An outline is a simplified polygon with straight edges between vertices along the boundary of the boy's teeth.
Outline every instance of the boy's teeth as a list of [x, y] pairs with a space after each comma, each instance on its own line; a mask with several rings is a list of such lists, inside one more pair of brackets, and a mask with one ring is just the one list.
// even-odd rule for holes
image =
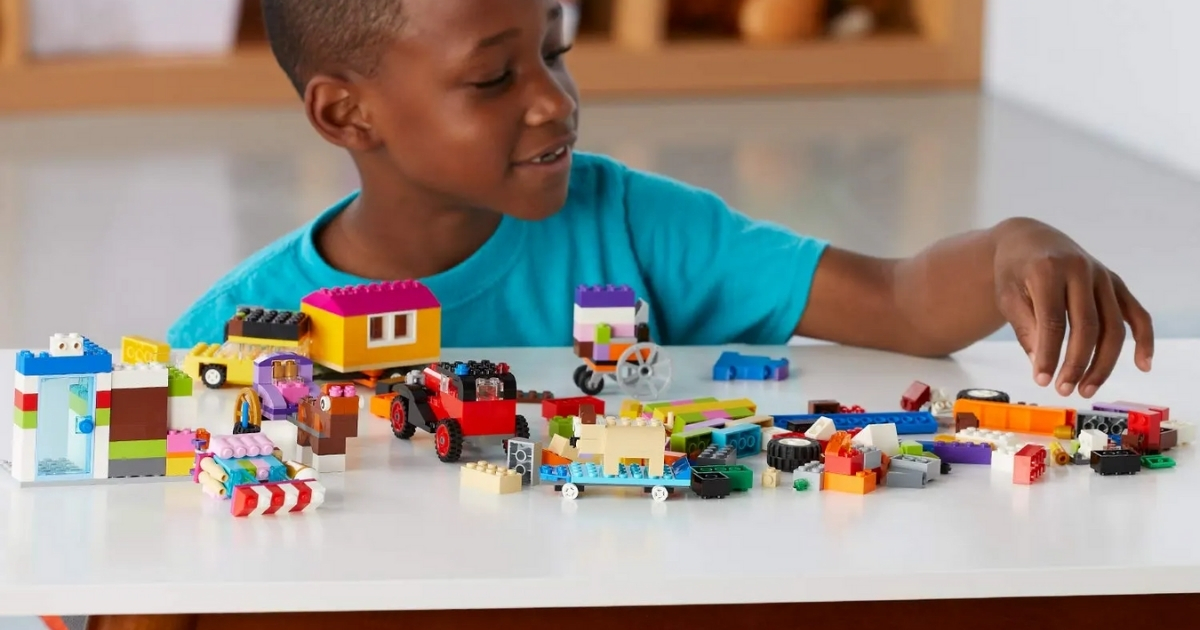
[[560, 147], [560, 148], [552, 152], [544, 154], [533, 161], [536, 163], [542, 163], [552, 161], [565, 153], [567, 147]]

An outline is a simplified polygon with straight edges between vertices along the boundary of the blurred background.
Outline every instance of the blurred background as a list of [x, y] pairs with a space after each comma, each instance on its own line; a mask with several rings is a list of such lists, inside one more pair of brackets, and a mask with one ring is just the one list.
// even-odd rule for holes
[[[1180, 0], [586, 0], [569, 4], [577, 45], [566, 61], [585, 94], [581, 147], [715, 190], [744, 212], [881, 256], [910, 254], [939, 238], [1016, 215], [1035, 216], [1067, 231], [1123, 275], [1155, 315], [1164, 337], [1200, 334], [1196, 236], [1200, 231], [1200, 81], [1200, 40], [1189, 32], [1200, 19], [1200, 2]], [[40, 346], [52, 332], [80, 332], [111, 346], [125, 333], [161, 337], [172, 320], [221, 275], [250, 253], [313, 217], [358, 185], [347, 158], [312, 133], [284, 76], [268, 52], [256, 0], [0, 0], [0, 347]]]

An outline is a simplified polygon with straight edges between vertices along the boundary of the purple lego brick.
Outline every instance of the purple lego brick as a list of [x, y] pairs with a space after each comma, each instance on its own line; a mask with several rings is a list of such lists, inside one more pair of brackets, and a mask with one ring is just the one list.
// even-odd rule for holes
[[989, 444], [975, 444], [963, 442], [945, 442], [939, 441], [934, 443], [933, 454], [945, 462], [952, 464], [972, 464], [991, 465], [992, 449]]
[[636, 307], [636, 297], [631, 287], [624, 285], [591, 286], [581, 285], [576, 289], [575, 298], [576, 305], [586, 308]]

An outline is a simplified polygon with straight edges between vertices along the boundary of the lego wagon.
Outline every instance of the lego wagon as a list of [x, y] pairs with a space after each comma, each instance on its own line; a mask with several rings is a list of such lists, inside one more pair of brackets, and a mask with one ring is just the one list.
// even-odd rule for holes
[[568, 465], [543, 465], [539, 471], [542, 483], [553, 484], [556, 491], [560, 491], [567, 500], [575, 500], [587, 486], [641, 488], [657, 502], [663, 502], [677, 490], [690, 488], [692, 484], [691, 466], [687, 458], [680, 458], [670, 465], [664, 466], [660, 475], [652, 475], [649, 468], [640, 464], [620, 464], [617, 474], [605, 474], [602, 466], [592, 463], [575, 462]]
[[318, 378], [330, 373], [339, 379], [358, 375], [371, 384], [383, 377], [401, 376], [414, 367], [438, 361], [441, 347], [441, 305], [424, 283], [408, 280], [317, 290], [305, 297], [296, 311], [249, 306], [239, 307], [227, 323], [224, 343], [201, 343], [192, 348], [183, 360], [184, 371], [210, 388], [220, 388], [228, 384], [246, 386], [253, 385], [256, 360], [275, 354], [288, 352], [311, 358]]
[[585, 362], [574, 371], [573, 380], [583, 393], [593, 397], [603, 391], [606, 379], [614, 380], [625, 394], [637, 399], [654, 399], [665, 391], [671, 380], [671, 362], [658, 345], [650, 341], [649, 310], [646, 301], [636, 298], [631, 287], [610, 285], [605, 287], [580, 286], [576, 289], [574, 308], [573, 351]]

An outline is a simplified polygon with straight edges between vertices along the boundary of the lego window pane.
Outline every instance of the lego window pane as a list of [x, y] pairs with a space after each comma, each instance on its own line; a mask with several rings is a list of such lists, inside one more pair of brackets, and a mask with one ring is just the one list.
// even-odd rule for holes
[[408, 336], [409, 322], [409, 316], [406, 312], [405, 314], [399, 314], [394, 316], [394, 336], [397, 338], [404, 338]]
[[380, 316], [372, 316], [369, 321], [369, 337], [370, 341], [375, 342], [383, 341], [385, 339], [384, 324], [384, 317]]
[[370, 318], [370, 324], [368, 346], [373, 348], [391, 346], [397, 346], [411, 344], [416, 342], [416, 311], [405, 311], [377, 315]]
[[69, 377], [44, 377], [39, 384], [38, 401], [38, 421], [36, 436], [37, 479], [42, 480], [81, 478], [90, 478], [92, 473], [95, 403], [94, 376], [73, 376]]

